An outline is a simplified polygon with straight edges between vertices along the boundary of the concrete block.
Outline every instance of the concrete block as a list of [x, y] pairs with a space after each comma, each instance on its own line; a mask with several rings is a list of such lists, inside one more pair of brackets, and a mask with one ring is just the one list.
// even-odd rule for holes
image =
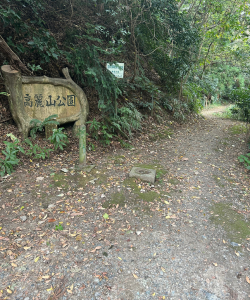
[[143, 168], [139, 167], [133, 167], [130, 172], [129, 175], [129, 177], [137, 178], [147, 182], [154, 183], [155, 181], [156, 174], [156, 170], [152, 169]]

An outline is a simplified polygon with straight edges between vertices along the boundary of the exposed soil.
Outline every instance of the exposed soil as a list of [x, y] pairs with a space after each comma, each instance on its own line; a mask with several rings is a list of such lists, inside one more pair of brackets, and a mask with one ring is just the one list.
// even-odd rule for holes
[[[136, 138], [132, 149], [126, 150], [115, 147], [88, 153], [88, 164], [93, 163], [97, 166], [89, 173], [73, 169], [78, 156], [76, 140], [65, 152], [45, 161], [24, 161], [11, 176], [4, 178], [0, 184], [0, 299], [17, 299], [21, 300], [42, 299], [107, 299], [111, 300], [158, 299], [201, 299], [216, 300], [220, 299], [243, 300], [250, 298], [250, 231], [249, 174], [238, 161], [238, 155], [247, 152], [244, 125], [235, 121], [210, 118], [198, 118], [191, 123], [179, 126], [170, 121], [166, 121], [159, 125], [152, 123], [149, 131]], [[157, 169], [155, 185], [127, 177], [133, 165]]]

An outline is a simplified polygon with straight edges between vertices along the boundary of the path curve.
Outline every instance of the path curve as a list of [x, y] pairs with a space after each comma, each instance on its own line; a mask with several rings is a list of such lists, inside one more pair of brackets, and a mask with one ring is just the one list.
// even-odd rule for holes
[[[132, 150], [120, 150], [113, 153], [92, 154], [97, 167], [92, 175], [74, 172], [72, 163], [59, 156], [57, 161], [45, 163], [30, 170], [19, 169], [13, 177], [8, 178], [2, 183], [0, 217], [1, 232], [0, 291], [10, 299], [31, 299], [48, 300], [56, 292], [60, 299], [135, 300], [167, 299], [180, 300], [247, 300], [250, 296], [250, 282], [249, 255], [250, 251], [249, 202], [249, 176], [236, 158], [247, 149], [241, 122], [213, 118], [211, 119], [198, 119], [192, 123], [172, 128], [173, 123], [169, 122], [164, 125], [151, 124], [153, 129], [151, 134], [140, 136]], [[138, 164], [152, 165], [159, 171], [157, 180], [154, 186], [138, 182], [131, 182], [127, 175], [131, 167]], [[61, 232], [54, 229], [60, 220], [65, 230]], [[17, 206], [25, 197], [24, 208]], [[71, 171], [65, 174], [60, 171], [63, 167]], [[28, 220], [20, 221], [20, 215], [25, 215]], [[108, 214], [109, 219], [103, 219], [104, 212]], [[115, 204], [110, 209], [106, 204]], [[55, 173], [50, 174], [52, 165]], [[13, 290], [11, 296], [7, 289]], [[79, 184], [87, 184], [84, 188]]]

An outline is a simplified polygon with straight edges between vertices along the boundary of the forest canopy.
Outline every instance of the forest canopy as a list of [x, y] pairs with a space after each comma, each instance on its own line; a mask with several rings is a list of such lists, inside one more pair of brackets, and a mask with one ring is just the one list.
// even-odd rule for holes
[[[247, 88], [249, 84], [248, 66], [249, 50], [249, 4], [245, 1], [204, 0], [175, 0], [107, 1], [57, 0], [53, 1], [33, 0], [3, 0], [0, 5], [0, 33], [3, 39], [33, 74], [60, 77], [62, 68], [66, 66], [70, 69], [71, 76], [85, 91], [91, 103], [90, 110], [99, 112], [101, 123], [108, 127], [111, 132], [124, 132], [126, 136], [131, 134], [133, 130], [139, 128], [143, 112], [153, 113], [161, 109], [166, 109], [179, 119], [184, 119], [186, 114], [197, 113], [203, 105], [204, 97], [223, 98], [227, 99], [237, 83], [238, 87]], [[106, 68], [106, 63], [125, 62], [125, 75], [123, 79], [116, 79]], [[1, 65], [11, 63], [5, 56], [0, 54]]]

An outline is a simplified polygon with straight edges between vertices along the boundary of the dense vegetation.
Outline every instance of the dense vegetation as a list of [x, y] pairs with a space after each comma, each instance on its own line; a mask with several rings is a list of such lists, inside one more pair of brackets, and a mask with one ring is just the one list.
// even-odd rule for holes
[[[167, 110], [176, 118], [182, 120], [191, 113], [198, 113], [207, 97], [214, 101], [235, 99], [234, 88], [241, 89], [240, 93], [247, 93], [249, 84], [248, 66], [249, 48], [248, 28], [249, 20], [249, 6], [247, 1], [241, 0], [228, 1], [220, 0], [199, 1], [195, 0], [143, 0], [139, 1], [79, 0], [72, 1], [60, 0], [3, 0], [0, 5], [0, 31], [3, 38], [22, 61], [35, 75], [44, 75], [56, 77], [62, 76], [61, 69], [68, 65], [72, 77], [85, 91], [89, 99], [91, 111], [89, 125], [93, 136], [108, 145], [115, 134], [128, 138], [134, 130], [139, 130], [144, 114], [159, 115], [161, 110]], [[125, 79], [116, 79], [106, 68], [106, 62], [125, 62]], [[0, 56], [0, 64], [9, 63], [4, 56]]]

